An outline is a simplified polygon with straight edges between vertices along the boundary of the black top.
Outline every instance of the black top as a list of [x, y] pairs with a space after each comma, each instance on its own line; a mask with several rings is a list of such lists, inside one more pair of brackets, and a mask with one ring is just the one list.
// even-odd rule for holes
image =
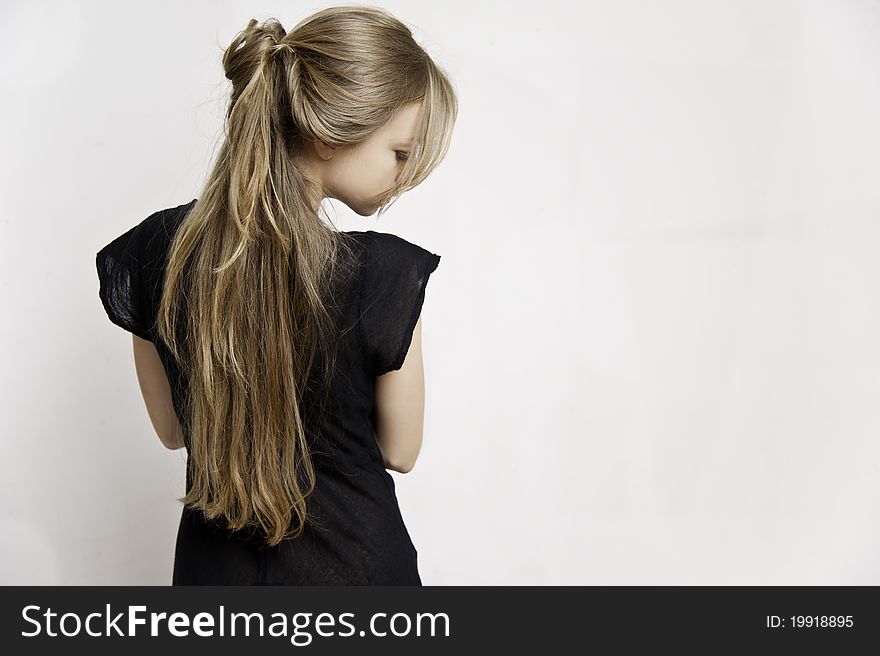
[[[438, 265], [440, 257], [395, 235], [371, 231], [346, 231], [356, 239], [359, 261], [358, 273], [347, 288], [342, 300], [337, 361], [320, 432], [307, 413], [305, 423], [317, 479], [314, 491], [307, 499], [308, 510], [317, 523], [307, 522], [305, 532], [270, 549], [251, 531], [231, 531], [218, 520], [209, 521], [200, 510], [183, 507], [174, 560], [173, 585], [236, 585], [259, 584], [302, 585], [421, 585], [417, 564], [417, 554], [401, 516], [393, 479], [386, 470], [374, 433], [374, 378], [402, 366], [421, 310], [428, 278]], [[155, 327], [168, 249], [178, 227], [196, 201], [156, 212], [103, 247], [96, 258], [102, 304], [112, 322], [155, 345], [171, 385], [174, 406], [181, 418], [186, 384], [179, 367]], [[187, 491], [192, 483], [187, 467]]]

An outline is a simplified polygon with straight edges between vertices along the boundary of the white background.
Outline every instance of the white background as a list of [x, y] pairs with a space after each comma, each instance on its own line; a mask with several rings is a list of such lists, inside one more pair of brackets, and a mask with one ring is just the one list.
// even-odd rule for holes
[[[880, 341], [880, 185], [880, 3], [854, 0], [799, 1], [445, 2], [384, 2], [449, 74], [459, 95], [460, 113], [452, 146], [442, 167], [380, 220], [359, 217], [335, 200], [328, 210], [342, 229], [372, 229], [399, 234], [443, 257], [426, 290], [423, 343], [427, 391], [424, 445], [413, 472], [393, 475], [425, 585], [880, 584]], [[197, 198], [218, 145], [229, 88], [219, 61], [223, 50], [250, 18], [276, 17], [287, 27], [326, 5], [294, 2], [17, 2], [0, 4], [0, 193], [2, 197], [2, 456], [0, 460], [0, 584], [169, 584], [184, 481], [184, 451], [166, 451], [151, 428], [135, 374], [130, 335], [109, 322], [99, 300], [94, 257], [99, 248], [155, 211]]]

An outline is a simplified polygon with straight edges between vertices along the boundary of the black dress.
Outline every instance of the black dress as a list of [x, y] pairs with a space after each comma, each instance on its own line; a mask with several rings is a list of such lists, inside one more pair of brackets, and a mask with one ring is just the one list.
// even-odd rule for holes
[[[423, 302], [426, 283], [441, 257], [394, 235], [371, 231], [348, 231], [356, 240], [359, 259], [357, 273], [341, 300], [343, 322], [327, 410], [318, 431], [306, 421], [317, 482], [306, 503], [315, 523], [307, 522], [304, 533], [269, 549], [251, 530], [230, 531], [219, 520], [209, 521], [200, 510], [183, 507], [177, 538], [172, 585], [421, 585], [415, 549], [401, 515], [392, 476], [387, 472], [373, 431], [375, 377], [402, 367]], [[186, 383], [175, 361], [154, 326], [161, 295], [166, 254], [176, 230], [196, 201], [156, 212], [103, 247], [96, 256], [100, 300], [112, 322], [155, 345], [171, 385], [173, 401], [180, 418]], [[191, 488], [191, 473], [187, 467], [186, 490]]]

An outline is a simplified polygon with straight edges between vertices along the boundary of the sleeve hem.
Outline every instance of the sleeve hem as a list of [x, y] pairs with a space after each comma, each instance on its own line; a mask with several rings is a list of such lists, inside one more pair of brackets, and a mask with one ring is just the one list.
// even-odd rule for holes
[[420, 316], [424, 301], [426, 289], [430, 276], [439, 264], [440, 256], [432, 254], [425, 267], [422, 272], [424, 281], [415, 300], [403, 334], [404, 337], [399, 350], [391, 362], [390, 367], [385, 373], [398, 370], [402, 367], [411, 344], [415, 326]]
[[127, 323], [117, 316], [112, 307], [108, 294], [109, 284], [106, 279], [102, 254], [100, 251], [96, 257], [96, 264], [98, 272], [99, 282], [99, 289], [98, 294], [107, 316], [113, 324], [147, 341], [153, 341], [152, 336], [139, 328]]

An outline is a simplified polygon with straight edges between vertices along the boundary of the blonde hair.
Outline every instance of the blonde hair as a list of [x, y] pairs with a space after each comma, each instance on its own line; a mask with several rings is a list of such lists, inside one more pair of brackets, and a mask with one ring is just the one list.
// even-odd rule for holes
[[225, 138], [201, 194], [180, 226], [170, 247], [156, 328], [181, 367], [187, 387], [184, 432], [188, 438], [191, 487], [179, 501], [202, 510], [208, 519], [222, 518], [230, 529], [252, 527], [261, 530], [270, 546], [301, 533], [309, 516], [305, 501], [315, 486], [315, 475], [305, 433], [302, 401], [313, 366], [323, 362], [323, 389], [328, 390], [336, 358], [335, 290], [356, 272], [357, 256], [347, 235], [326, 224], [317, 213], [324, 191], [298, 167], [294, 158], [313, 138], [335, 147], [354, 145], [368, 138], [409, 102], [422, 101], [411, 153], [397, 183], [380, 205], [380, 216], [399, 195], [421, 183], [445, 157], [457, 113], [457, 98], [447, 76], [415, 41], [409, 28], [381, 9], [364, 6], [338, 6], [322, 10], [301, 21], [288, 34], [274, 17], [259, 24], [254, 18], [231, 42], [221, 59], [232, 88], [226, 119]]

